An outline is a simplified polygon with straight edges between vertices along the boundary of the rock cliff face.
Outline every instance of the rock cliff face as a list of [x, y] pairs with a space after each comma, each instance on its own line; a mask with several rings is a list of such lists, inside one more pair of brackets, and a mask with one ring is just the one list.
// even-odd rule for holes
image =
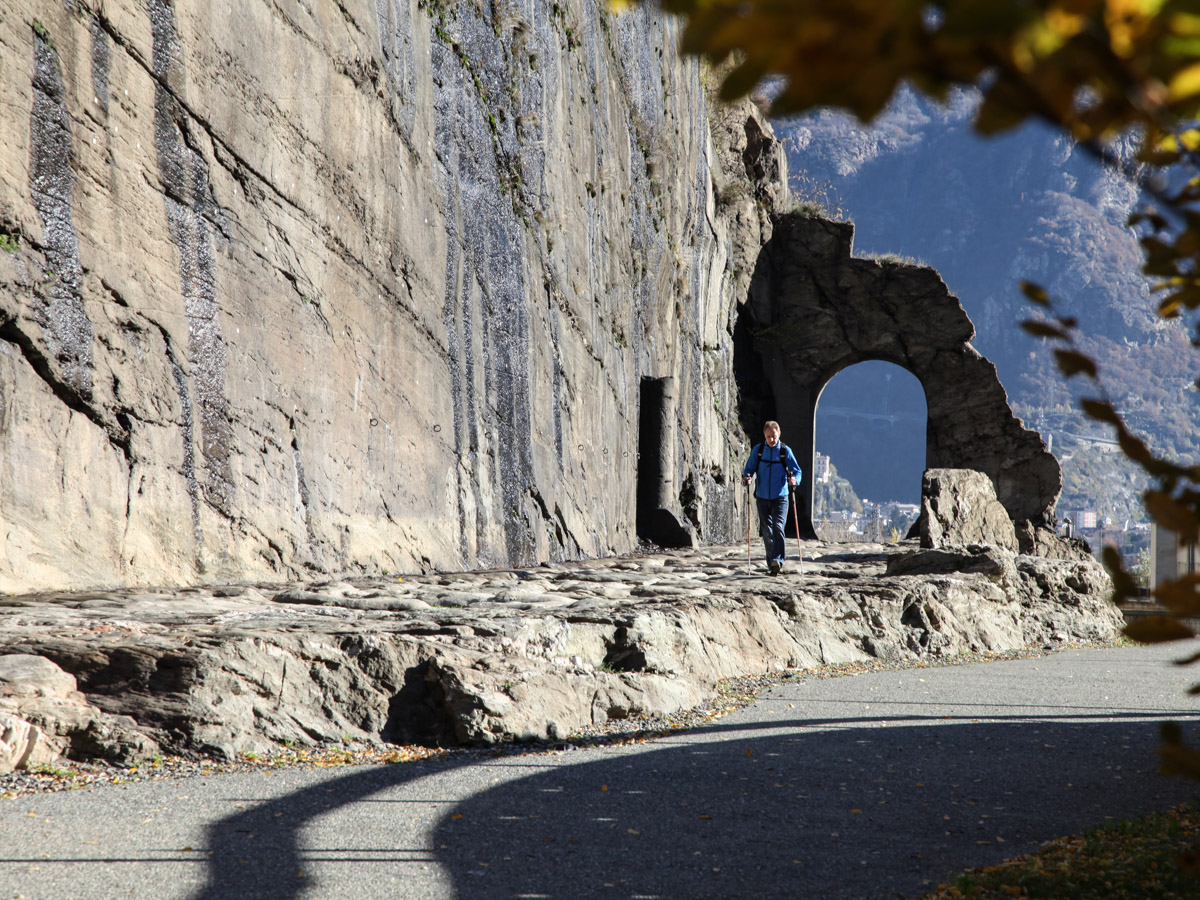
[[652, 13], [611, 16], [602, 0], [448, 3], [437, 0], [327, 0], [289, 5], [252, 1], [218, 8], [197, 0], [17, 0], [0, 7], [0, 309], [0, 590], [295, 577], [306, 573], [468, 568], [624, 552], [635, 546], [639, 497], [678, 524], [684, 539], [730, 540], [735, 495], [726, 482], [744, 448], [735, 415], [731, 336], [736, 297], [770, 228], [768, 214], [785, 181], [782, 153], [751, 106], [709, 114], [700, 67], [675, 58], [676, 25]]

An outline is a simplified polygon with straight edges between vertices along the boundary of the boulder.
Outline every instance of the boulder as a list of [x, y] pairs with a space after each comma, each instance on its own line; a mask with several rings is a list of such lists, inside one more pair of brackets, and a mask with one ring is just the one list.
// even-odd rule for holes
[[76, 689], [76, 678], [46, 658], [30, 654], [7, 654], [0, 656], [0, 698], [49, 698], [82, 700], [82, 696]]
[[1085, 539], [1059, 536], [1051, 529], [1025, 521], [1016, 526], [1016, 532], [1021, 554], [1044, 558], [1079, 561], [1094, 558], [1090, 546]]
[[445, 711], [456, 741], [465, 744], [487, 744], [507, 741], [548, 740], [562, 739], [587, 726], [643, 714], [665, 715], [700, 704], [712, 694], [709, 679], [644, 672], [615, 673], [596, 670], [579, 658], [553, 660], [548, 664], [524, 659], [495, 656], [466, 665], [454, 662], [434, 662], [427, 677], [444, 699]]
[[981, 472], [968, 469], [928, 469], [923, 476], [921, 513], [918, 522], [921, 547], [928, 549], [965, 546], [971, 544], [987, 544], [1013, 552], [1019, 549], [1014, 525], [1003, 505], [998, 500], [991, 479]]
[[922, 549], [889, 557], [886, 567], [886, 576], [913, 575], [940, 575], [954, 573], [968, 573], [999, 577], [1015, 572], [1012, 553], [988, 546], [976, 544], [961, 548]]
[[63, 748], [37, 727], [18, 717], [0, 709], [0, 775], [18, 769], [52, 764], [59, 759]]
[[136, 721], [132, 717], [108, 714], [91, 704], [77, 688], [76, 678], [45, 657], [24, 653], [0, 654], [0, 771], [10, 771], [15, 768], [52, 764], [64, 755], [82, 759], [101, 759], [124, 764], [148, 758], [161, 750], [158, 743], [137, 728]]

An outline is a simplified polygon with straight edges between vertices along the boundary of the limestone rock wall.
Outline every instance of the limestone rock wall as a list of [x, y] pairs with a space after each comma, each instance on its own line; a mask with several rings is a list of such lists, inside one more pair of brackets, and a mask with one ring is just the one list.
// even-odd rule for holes
[[302, 573], [482, 567], [615, 553], [634, 547], [640, 386], [643, 378], [676, 379], [671, 469], [681, 487], [677, 508], [707, 540], [731, 539], [737, 493], [728, 484], [744, 450], [736, 424], [731, 335], [736, 296], [769, 230], [769, 207], [783, 189], [782, 153], [750, 105], [709, 115], [700, 66], [676, 59], [677, 24], [644, 10], [613, 17], [602, 0], [520, 0], [455, 4], [431, 0], [328, 0], [215, 4], [193, 0], [18, 0], [0, 5], [0, 521], [0, 590], [294, 577]]

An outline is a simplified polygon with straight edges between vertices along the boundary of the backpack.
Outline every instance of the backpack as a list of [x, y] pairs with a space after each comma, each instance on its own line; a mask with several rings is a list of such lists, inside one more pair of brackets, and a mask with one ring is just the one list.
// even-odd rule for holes
[[[769, 465], [777, 463], [783, 465], [788, 451], [786, 445], [780, 440], [779, 445], [778, 460], [767, 460]], [[757, 475], [757, 466], [761, 466], [763, 459], [763, 450], [766, 442], [760, 442], [758, 446], [756, 470]]]
[[[778, 445], [778, 459], [775, 460], [767, 459], [768, 465], [779, 464], [784, 467], [784, 481], [787, 482], [787, 474], [785, 462], [786, 457], [789, 452], [786, 444], [780, 441]], [[759, 469], [763, 460], [763, 453], [765, 442], [760, 442], [758, 446], [755, 476], [757, 478]]]

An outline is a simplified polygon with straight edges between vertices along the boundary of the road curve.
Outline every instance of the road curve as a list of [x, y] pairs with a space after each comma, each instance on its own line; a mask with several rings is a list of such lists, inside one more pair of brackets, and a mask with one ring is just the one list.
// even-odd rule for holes
[[1195, 733], [1200, 705], [1184, 693], [1200, 671], [1171, 665], [1190, 648], [1179, 646], [1061, 651], [1042, 658], [960, 666], [894, 670], [830, 679], [810, 678], [772, 688], [756, 703], [705, 728], [634, 746], [491, 758], [469, 757], [352, 769], [293, 770], [134, 784], [0, 800], [0, 897], [39, 898], [498, 897], [728, 898], [732, 897], [891, 898], [917, 895], [969, 866], [990, 864], [1035, 849], [1046, 840], [1112, 819], [1169, 807], [1195, 794], [1190, 783], [1154, 775], [1158, 722], [1171, 717]]

